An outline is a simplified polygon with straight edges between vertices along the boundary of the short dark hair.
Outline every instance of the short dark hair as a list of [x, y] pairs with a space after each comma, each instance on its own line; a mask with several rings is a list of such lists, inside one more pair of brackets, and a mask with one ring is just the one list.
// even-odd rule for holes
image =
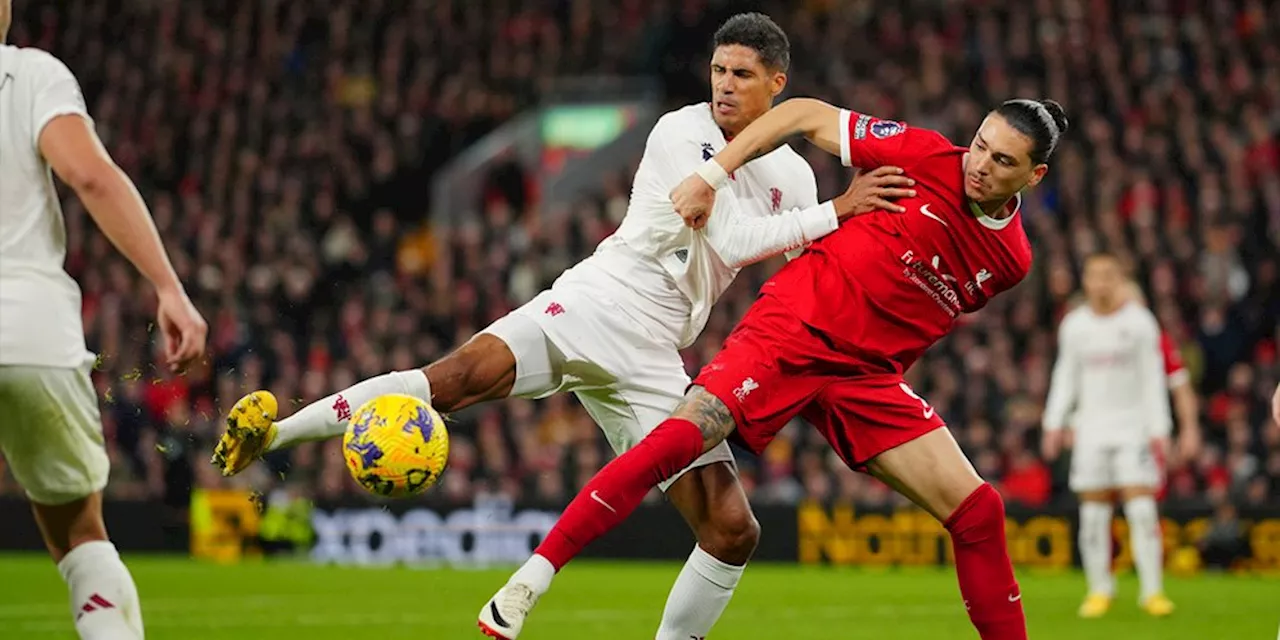
[[1030, 156], [1034, 164], [1046, 163], [1052, 155], [1062, 135], [1066, 133], [1069, 127], [1069, 122], [1063, 107], [1054, 100], [1013, 99], [1002, 103], [995, 111], [1020, 132], [1031, 138], [1035, 142]]
[[735, 14], [724, 22], [714, 34], [714, 44], [716, 48], [727, 45], [739, 45], [753, 49], [767, 68], [776, 71], [785, 71], [789, 69], [790, 59], [790, 47], [788, 38], [782, 28], [767, 15], [756, 12]]

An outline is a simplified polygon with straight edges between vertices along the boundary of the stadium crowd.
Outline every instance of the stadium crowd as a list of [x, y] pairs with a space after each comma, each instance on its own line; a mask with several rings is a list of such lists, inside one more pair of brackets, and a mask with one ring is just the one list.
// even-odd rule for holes
[[[76, 72], [102, 138], [149, 202], [179, 272], [211, 326], [211, 359], [183, 377], [159, 368], [150, 331], [154, 296], [96, 230], [75, 198], [66, 198], [70, 272], [82, 283], [89, 347], [101, 355], [96, 374], [113, 468], [108, 494], [185, 504], [191, 487], [264, 486], [283, 480], [325, 499], [357, 495], [335, 441], [305, 445], [226, 481], [207, 462], [226, 410], [245, 391], [267, 387], [283, 400], [285, 411], [380, 372], [421, 366], [534, 295], [613, 230], [625, 212], [629, 175], [615, 175], [571, 208], [542, 210], [516, 171], [497, 174], [474, 211], [454, 212], [455, 227], [428, 227], [429, 178], [451, 156], [536, 100], [550, 78], [561, 75], [661, 73], [672, 105], [704, 99], [708, 35], [735, 4], [698, 1], [336, 0], [328, 3], [68, 0], [58, 3], [19, 2], [11, 42], [52, 50]], [[1280, 503], [1280, 427], [1267, 419], [1267, 401], [1280, 373], [1280, 4], [1249, 0], [1119, 2], [1114, 0], [831, 2], [756, 2], [788, 30], [794, 47], [790, 91], [938, 130], [964, 145], [989, 105], [1010, 96], [1050, 96], [1064, 103], [1074, 124], [1044, 185], [1023, 201], [1037, 260], [1028, 280], [965, 324], [910, 372], [911, 383], [944, 415], [980, 471], [1013, 501], [1035, 506], [1066, 497], [1065, 467], [1044, 465], [1037, 456], [1039, 421], [1054, 355], [1056, 324], [1077, 287], [1080, 258], [1097, 249], [1119, 251], [1130, 261], [1164, 329], [1177, 341], [1201, 398], [1205, 445], [1197, 458], [1169, 463], [1169, 499], [1198, 503]], [[490, 405], [453, 415], [451, 467], [430, 500], [462, 500], [494, 490], [529, 499], [563, 502], [611, 456], [602, 436], [571, 396]], [[894, 499], [887, 487], [844, 468], [816, 433], [794, 423], [760, 459], [739, 457], [743, 477], [755, 501], [790, 503], [809, 497], [881, 504]], [[747, 269], [714, 311], [704, 336], [685, 355], [690, 373], [711, 357], [776, 262]], [[824, 198], [843, 188], [848, 177], [835, 158], [797, 142], [814, 167]], [[16, 485], [0, 473], [0, 492], [16, 492]]]

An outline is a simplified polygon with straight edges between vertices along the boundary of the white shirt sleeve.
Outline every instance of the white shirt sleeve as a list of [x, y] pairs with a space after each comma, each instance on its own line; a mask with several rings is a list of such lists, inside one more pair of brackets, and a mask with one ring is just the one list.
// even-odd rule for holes
[[1053, 368], [1050, 387], [1043, 416], [1043, 428], [1047, 431], [1058, 431], [1065, 427], [1071, 410], [1076, 402], [1080, 386], [1081, 367], [1078, 355], [1075, 350], [1069, 318], [1059, 326], [1057, 359]]
[[[716, 195], [716, 200], [706, 227], [702, 230], [708, 242], [727, 266], [738, 268], [763, 260], [788, 250], [800, 247], [834, 231], [839, 226], [834, 206], [829, 202], [804, 208], [785, 211], [779, 215], [755, 218], [741, 212], [736, 195], [729, 189], [720, 189]], [[662, 179], [672, 189], [688, 176], [693, 174], [702, 161], [700, 141], [694, 137], [692, 127], [682, 127], [664, 118], [656, 125], [648, 143], [660, 152], [664, 161], [659, 163]]]
[[29, 50], [38, 54], [31, 61], [29, 67], [39, 73], [32, 79], [32, 143], [38, 153], [40, 136], [45, 126], [56, 117], [64, 115], [78, 115], [84, 118], [92, 125], [79, 84], [67, 66], [55, 57], [42, 51]]
[[1160, 342], [1160, 333], [1157, 322], [1150, 312], [1144, 309], [1140, 320], [1136, 345], [1138, 366], [1140, 374], [1139, 391], [1144, 415], [1148, 417], [1148, 436], [1153, 437], [1168, 437], [1172, 431], [1172, 420], [1168, 397], [1168, 382]]

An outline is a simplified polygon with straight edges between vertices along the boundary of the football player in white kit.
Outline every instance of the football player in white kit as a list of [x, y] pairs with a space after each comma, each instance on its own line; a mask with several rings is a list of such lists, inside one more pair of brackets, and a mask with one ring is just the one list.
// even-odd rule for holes
[[1162, 589], [1162, 540], [1155, 498], [1162, 472], [1157, 461], [1167, 455], [1172, 425], [1158, 324], [1152, 313], [1128, 295], [1122, 266], [1117, 256], [1096, 253], [1085, 261], [1083, 280], [1086, 304], [1068, 313], [1059, 327], [1059, 348], [1043, 418], [1043, 455], [1054, 460], [1062, 449], [1069, 415], [1074, 439], [1069, 485], [1080, 499], [1079, 546], [1088, 584], [1088, 594], [1078, 613], [1091, 619], [1106, 614], [1114, 595], [1114, 581], [1111, 571], [1111, 537], [1112, 503], [1119, 496], [1129, 525], [1132, 551], [1140, 582], [1140, 606], [1152, 616], [1170, 615], [1174, 607]]
[[207, 326], [189, 300], [166, 255], [147, 208], [134, 187], [106, 153], [93, 128], [76, 79], [62, 62], [42, 50], [4, 45], [12, 15], [10, 0], [0, 0], [0, 451], [29, 498], [44, 541], [68, 587], [75, 627], [81, 638], [121, 640], [145, 637], [134, 581], [107, 535], [102, 516], [102, 492], [109, 474], [97, 399], [89, 374], [96, 357], [86, 349], [81, 317], [81, 291], [64, 269], [66, 232], [50, 169], [74, 190], [105, 235], [155, 286], [159, 296], [158, 317], [168, 364], [177, 369], [203, 354]]
[[[674, 211], [668, 193], [758, 116], [768, 110], [786, 82], [790, 46], [783, 31], [764, 14], [744, 14], [731, 17], [716, 33], [710, 71], [714, 99], [665, 114], [653, 128], [635, 178], [627, 214], [616, 233], [601, 242], [595, 253], [564, 273], [551, 288], [481, 332], [453, 353], [421, 370], [395, 372], [367, 380], [276, 422], [277, 401], [265, 390], [248, 395], [235, 406], [213, 460], [228, 475], [239, 472], [265, 452], [303, 441], [340, 436], [354, 408], [382, 394], [402, 393], [428, 400], [440, 411], [453, 411], [479, 402], [509, 397], [542, 398], [559, 392], [574, 392], [618, 453], [631, 448], [675, 409], [690, 382], [678, 351], [694, 342], [706, 323], [710, 309], [741, 267], [802, 246], [836, 229], [840, 217], [881, 207], [901, 209], [884, 199], [910, 194], [911, 181], [889, 166], [855, 179], [848, 192], [830, 202], [818, 203], [813, 169], [786, 145], [736, 172], [707, 229], [692, 231]], [[699, 459], [682, 475], [661, 486], [694, 531], [698, 542], [672, 589], [657, 636], [659, 640], [703, 638], [724, 610], [757, 543], [759, 529], [736, 475], [729, 447], [722, 445]], [[502, 603], [489, 603], [480, 621], [494, 637], [514, 638], [520, 633], [497, 614]]]

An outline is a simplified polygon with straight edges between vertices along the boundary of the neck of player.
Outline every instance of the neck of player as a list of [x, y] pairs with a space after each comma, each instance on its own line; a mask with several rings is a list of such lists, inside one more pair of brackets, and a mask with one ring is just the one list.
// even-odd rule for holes
[[1014, 213], [1007, 209], [1007, 204], [1013, 198], [1008, 198], [999, 201], [980, 202], [976, 204], [985, 216], [997, 220], [1003, 219], [1012, 215]]

